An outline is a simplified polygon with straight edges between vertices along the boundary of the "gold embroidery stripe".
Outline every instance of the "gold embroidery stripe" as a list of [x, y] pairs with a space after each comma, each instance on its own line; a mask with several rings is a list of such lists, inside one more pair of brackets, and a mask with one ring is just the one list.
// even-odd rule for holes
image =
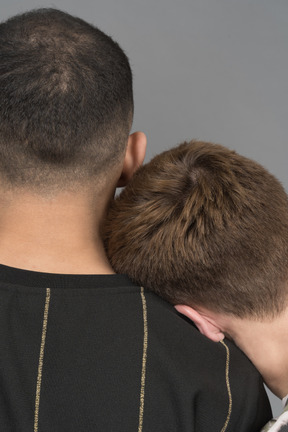
[[221, 432], [225, 432], [227, 428], [231, 416], [232, 408], [232, 396], [230, 386], [229, 377], [230, 357], [229, 347], [226, 345], [224, 341], [220, 341], [221, 344], [225, 347], [226, 351], [226, 369], [225, 373], [226, 381], [227, 393], [228, 391], [229, 404], [227, 417], [224, 425], [222, 429], [221, 428]]
[[143, 351], [142, 364], [141, 383], [140, 396], [139, 419], [138, 432], [142, 432], [143, 428], [144, 403], [145, 397], [145, 392], [146, 370], [147, 355], [148, 341], [148, 333], [147, 312], [147, 308], [145, 295], [143, 286], [142, 288], [141, 286], [141, 294], [143, 313], [144, 334], [143, 343]]
[[35, 404], [34, 427], [34, 432], [38, 432], [39, 409], [40, 401], [40, 397], [42, 377], [43, 364], [45, 344], [46, 338], [47, 329], [48, 315], [50, 299], [50, 288], [46, 288], [46, 296], [44, 312], [43, 321], [41, 342], [39, 359], [38, 368], [37, 382], [36, 391]]

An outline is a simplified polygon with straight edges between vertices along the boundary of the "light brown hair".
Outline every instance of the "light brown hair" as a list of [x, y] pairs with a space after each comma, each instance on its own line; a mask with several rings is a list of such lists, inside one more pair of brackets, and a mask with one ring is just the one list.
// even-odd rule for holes
[[278, 180], [259, 164], [222, 146], [204, 142], [191, 141], [160, 154], [138, 170], [125, 190], [112, 203], [105, 226], [105, 239], [108, 256], [116, 272], [128, 274], [133, 280], [156, 293], [173, 304], [201, 305], [216, 311], [243, 317], [261, 318], [279, 313], [286, 305], [288, 273], [288, 200], [284, 189]]

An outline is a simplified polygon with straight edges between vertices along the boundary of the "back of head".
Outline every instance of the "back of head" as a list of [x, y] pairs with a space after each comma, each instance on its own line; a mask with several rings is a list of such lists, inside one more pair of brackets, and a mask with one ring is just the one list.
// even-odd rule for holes
[[105, 229], [106, 242], [108, 255], [115, 270], [127, 274], [140, 284], [152, 290], [173, 304], [187, 304], [193, 306], [204, 306], [214, 311], [245, 317], [261, 318], [275, 315], [287, 305], [288, 273], [288, 198], [281, 184], [259, 164], [221, 146], [203, 142], [192, 141], [158, 155], [149, 163], [138, 170], [131, 182], [112, 205]]
[[42, 189], [50, 186], [61, 187], [85, 181], [111, 167], [123, 155], [131, 125], [133, 109], [132, 77], [128, 59], [117, 43], [98, 29], [82, 20], [55, 9], [39, 9], [12, 18], [0, 25], [0, 92], [0, 177], [3, 182], [13, 185], [23, 185]]

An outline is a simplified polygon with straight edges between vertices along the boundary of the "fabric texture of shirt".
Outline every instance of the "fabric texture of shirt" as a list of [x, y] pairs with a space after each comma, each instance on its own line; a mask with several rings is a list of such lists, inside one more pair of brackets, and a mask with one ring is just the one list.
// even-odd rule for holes
[[0, 432], [194, 432], [257, 432], [271, 419], [271, 410], [260, 375], [242, 352], [230, 342], [215, 343], [201, 335], [191, 322], [178, 315], [174, 308], [154, 294], [141, 288], [122, 275], [66, 275], [39, 273], [2, 266], [0, 273]]

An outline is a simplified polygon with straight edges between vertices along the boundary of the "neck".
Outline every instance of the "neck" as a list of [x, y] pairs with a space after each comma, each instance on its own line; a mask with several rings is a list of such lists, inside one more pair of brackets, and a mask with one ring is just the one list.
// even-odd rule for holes
[[67, 192], [44, 198], [34, 194], [26, 193], [25, 191], [0, 194], [0, 263], [10, 266], [29, 270], [54, 273], [89, 274], [109, 274], [114, 273], [106, 257], [100, 234], [100, 226], [106, 210], [107, 202], [90, 191], [82, 191], [78, 193]]
[[225, 317], [222, 326], [234, 341], [253, 363], [262, 375], [265, 382], [272, 392], [281, 398], [285, 397], [288, 393], [288, 307], [280, 315], [273, 319], [262, 321], [257, 321], [232, 317]]

